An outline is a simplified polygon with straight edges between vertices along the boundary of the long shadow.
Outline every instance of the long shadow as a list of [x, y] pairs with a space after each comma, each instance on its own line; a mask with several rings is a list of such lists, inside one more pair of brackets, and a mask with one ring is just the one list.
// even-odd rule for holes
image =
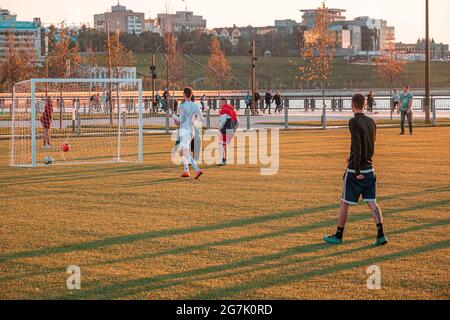
[[61, 182], [65, 182], [75, 180], [89, 180], [103, 178], [120, 175], [128, 173], [136, 173], [154, 171], [168, 169], [171, 167], [167, 166], [145, 166], [143, 165], [139, 167], [121, 168], [120, 167], [113, 169], [98, 168], [95, 172], [85, 173], [87, 172], [77, 172], [71, 173], [61, 174], [61, 178], [52, 179], [48, 177], [45, 178], [45, 180], [39, 179], [30, 179], [21, 181], [17, 181], [12, 183], [7, 182], [3, 183], [0, 183], [0, 187], [3, 186], [14, 186], [23, 185], [40, 184], [44, 181], [47, 183]]
[[[207, 231], [212, 231], [263, 223], [271, 221], [296, 217], [336, 209], [340, 206], [334, 204], [326, 206], [298, 210], [294, 210], [268, 215], [259, 216], [234, 220], [217, 224], [201, 226], [197, 226], [186, 228], [156, 231], [109, 238], [87, 242], [33, 250], [13, 253], [9, 253], [0, 255], [0, 262], [5, 262], [12, 259], [26, 258], [78, 251], [84, 251], [101, 248], [102, 247], [130, 243], [164, 237], [182, 235]], [[450, 203], [450, 200], [444, 200], [415, 205], [404, 210], [408, 211], [438, 206]]]
[[[4, 182], [0, 182], [0, 186], [14, 186], [21, 185], [40, 184], [43, 180], [47, 183], [60, 182], [65, 182], [75, 180], [87, 180], [103, 178], [107, 178], [116, 175], [145, 172], [150, 171], [167, 171], [176, 167], [173, 164], [164, 166], [151, 166], [145, 165], [126, 167], [114, 167], [114, 164], [109, 164], [110, 167], [99, 168], [95, 170], [87, 171], [64, 172], [45, 175], [38, 177], [34, 176], [30, 178], [15, 179], [15, 182], [8, 182], [7, 178]], [[209, 166], [205, 166], [204, 169], [211, 169], [219, 167], [218, 165], [213, 165]], [[136, 185], [130, 184], [130, 188]], [[146, 184], [142, 184], [144, 187]], [[51, 179], [56, 178], [58, 179]]]
[[278, 276], [250, 282], [234, 286], [204, 292], [191, 298], [195, 300], [214, 299], [223, 299], [234, 296], [241, 293], [252, 290], [256, 290], [273, 286], [284, 285], [292, 282], [303, 281], [316, 277], [334, 273], [359, 267], [366, 267], [373, 264], [385, 262], [427, 252], [445, 249], [450, 247], [450, 238], [442, 241], [416, 248], [409, 249], [403, 251], [351, 262], [334, 265], [319, 269], [312, 270], [302, 273], [298, 273], [282, 276]]
[[[313, 261], [329, 257], [345, 255], [367, 250], [373, 248], [372, 246], [364, 246], [331, 253], [325, 255], [310, 257], [289, 259], [279, 263], [272, 263], [287, 257], [311, 252], [318, 253], [322, 251], [330, 249], [329, 245], [320, 243], [300, 246], [291, 248], [279, 253], [256, 257], [218, 266], [199, 269], [178, 273], [163, 275], [155, 277], [137, 279], [104, 287], [99, 286], [93, 290], [78, 292], [76, 298], [99, 298], [114, 299], [140, 293], [144, 291], [154, 291], [160, 289], [173, 287], [179, 285], [189, 284], [196, 281], [201, 281], [241, 275], [253, 273], [257, 271], [270, 270], [275, 270], [284, 266]], [[434, 222], [392, 231], [389, 233], [392, 235], [398, 235], [450, 224], [450, 220]], [[347, 245], [367, 240], [373, 239], [370, 237], [351, 240], [346, 242]], [[221, 271], [227, 271], [234, 269], [246, 268], [250, 269], [221, 273]], [[212, 273], [220, 273], [220, 275], [209, 275]], [[267, 265], [260, 265], [264, 263], [271, 263]], [[61, 300], [65, 296], [56, 298]], [[197, 277], [207, 275], [207, 277]]]
[[90, 250], [108, 246], [137, 242], [138, 241], [155, 239], [163, 237], [183, 235], [207, 231], [212, 231], [249, 225], [263, 223], [274, 220], [290, 218], [313, 213], [321, 212], [337, 208], [336, 204], [326, 206], [297, 210], [288, 211], [269, 215], [259, 216], [228, 221], [217, 224], [190, 227], [186, 228], [156, 231], [109, 238], [87, 242], [40, 249], [0, 255], [0, 262], [4, 262], [12, 259], [27, 258], [47, 255], [61, 253]]
[[[38, 180], [47, 179], [55, 177], [64, 177], [69, 174], [73, 175], [77, 174], [84, 175], [92, 173], [103, 172], [105, 173], [110, 172], [114, 172], [120, 170], [127, 169], [131, 171], [138, 170], [144, 166], [142, 165], [128, 165], [125, 167], [120, 164], [111, 164], [104, 165], [100, 164], [93, 168], [87, 168], [82, 166], [78, 166], [79, 170], [75, 170], [71, 171], [63, 170], [55, 172], [50, 172], [47, 170], [41, 173], [36, 173], [27, 168], [13, 168], [12, 170], [24, 171], [24, 175], [19, 176], [7, 177], [1, 182], [4, 184], [15, 181], [20, 181], [22, 182]], [[59, 169], [64, 167], [56, 167]]]
[[[201, 244], [175, 248], [167, 250], [130, 257], [115, 259], [111, 259], [103, 261], [98, 261], [82, 265], [84, 267], [89, 267], [93, 266], [98, 267], [104, 265], [120, 263], [128, 263], [140, 260], [147, 260], [152, 258], [156, 258], [168, 255], [184, 254], [207, 249], [214, 247], [226, 246], [245, 243], [248, 242], [272, 238], [311, 231], [315, 229], [332, 226], [335, 224], [335, 219], [329, 219], [307, 225], [286, 228], [278, 231], [237, 238], [235, 239], [229, 239]], [[55, 272], [61, 272], [60, 268], [52, 268], [50, 269], [41, 270], [38, 272], [28, 272], [24, 274], [0, 277], [0, 280], [8, 280], [40, 275], [49, 274]], [[389, 210], [385, 210], [385, 216], [387, 217], [404, 212], [411, 211], [411, 208], [402, 208], [404, 209]], [[368, 214], [357, 214], [352, 216], [352, 221], [356, 222], [370, 218]], [[438, 221], [430, 226], [450, 224], [450, 220], [446, 221]], [[439, 206], [442, 202], [437, 202]], [[417, 209], [417, 207], [413, 207], [413, 209]]]
[[[123, 185], [120, 186], [120, 188], [137, 188], [144, 187], [156, 184], [155, 181], [151, 181], [135, 183]], [[170, 178], [166, 179], [160, 179], [160, 183], [163, 182], [174, 182], [172, 183], [178, 182], [182, 182], [184, 183], [189, 182], [193, 182], [194, 181], [188, 179], [186, 180], [181, 180], [178, 178]], [[202, 166], [202, 169], [210, 171], [211, 170], [217, 168], [221, 168], [221, 166], [219, 165], [210, 165], [208, 166]]]

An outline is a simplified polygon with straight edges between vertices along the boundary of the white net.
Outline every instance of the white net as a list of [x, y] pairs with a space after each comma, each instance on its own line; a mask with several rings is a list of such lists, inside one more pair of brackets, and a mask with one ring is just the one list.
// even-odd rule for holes
[[35, 166], [53, 164], [77, 164], [113, 162], [137, 162], [142, 161], [142, 86], [140, 80], [130, 79], [33, 79], [16, 84], [15, 88], [11, 130], [10, 165], [15, 166]]

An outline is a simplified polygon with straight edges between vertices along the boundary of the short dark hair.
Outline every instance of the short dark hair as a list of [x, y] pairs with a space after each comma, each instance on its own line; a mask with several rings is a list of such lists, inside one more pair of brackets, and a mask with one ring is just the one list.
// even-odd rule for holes
[[223, 102], [227, 103], [227, 99], [224, 97], [223, 97], [219, 100], [222, 102]]
[[407, 88], [409, 91], [409, 85], [404, 85], [404, 88]]
[[193, 89], [190, 87], [185, 87], [183, 91], [185, 97], [189, 99], [191, 99], [193, 93]]
[[356, 94], [352, 97], [352, 106], [357, 109], [362, 110], [364, 107], [366, 100], [365, 96], [362, 94], [358, 94], [360, 93]]

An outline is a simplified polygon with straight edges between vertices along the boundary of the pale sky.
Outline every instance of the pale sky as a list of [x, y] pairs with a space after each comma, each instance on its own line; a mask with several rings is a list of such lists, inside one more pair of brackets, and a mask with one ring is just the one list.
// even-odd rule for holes
[[[241, 26], [251, 25], [256, 26], [274, 25], [274, 19], [294, 19], [299, 22], [301, 21], [301, 14], [298, 9], [307, 8], [315, 8], [321, 5], [321, 0], [180, 0], [120, 0], [121, 4], [134, 11], [143, 12], [148, 16], [155, 17], [157, 13], [165, 12], [165, 2], [170, 3], [171, 11], [184, 10], [185, 6], [196, 14], [203, 15], [207, 20], [207, 28], [236, 25]], [[418, 37], [424, 37], [424, 0], [328, 0], [326, 5], [349, 10], [346, 14], [347, 18], [353, 18], [359, 16], [367, 16], [389, 20], [388, 24], [396, 27], [396, 35], [397, 41], [408, 42], [415, 42]], [[52, 0], [0, 0], [0, 7], [9, 9], [18, 15], [18, 20], [30, 20], [34, 17], [40, 17], [45, 24], [60, 22], [64, 20], [70, 24], [93, 23], [93, 14], [104, 12], [117, 3], [117, 0], [66, 0], [62, 1]], [[450, 0], [430, 0], [430, 9], [431, 25], [430, 35], [440, 42], [450, 43], [450, 32], [448, 17], [450, 10]]]

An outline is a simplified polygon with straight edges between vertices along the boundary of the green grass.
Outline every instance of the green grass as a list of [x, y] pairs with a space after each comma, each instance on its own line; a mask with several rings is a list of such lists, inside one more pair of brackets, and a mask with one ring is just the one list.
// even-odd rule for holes
[[[335, 247], [324, 244], [321, 239], [323, 235], [334, 232], [345, 163], [349, 148], [349, 130], [280, 132], [280, 172], [274, 176], [260, 176], [260, 165], [207, 166], [200, 181], [179, 179], [181, 167], [170, 162], [170, 150], [173, 143], [166, 135], [145, 136], [145, 164], [56, 166], [30, 169], [8, 167], [8, 140], [0, 140], [1, 231], [0, 236], [0, 299], [239, 299], [448, 299], [450, 295], [448, 284], [448, 258], [450, 247], [450, 147], [450, 127], [434, 128], [418, 128], [414, 136], [397, 137], [398, 129], [381, 129], [378, 136], [375, 162], [378, 180], [378, 198], [385, 217], [385, 228], [391, 243], [384, 248], [371, 248], [376, 230], [366, 206], [352, 207], [343, 245]], [[68, 265], [80, 265], [82, 276], [82, 290], [69, 292], [66, 287]], [[373, 264], [380, 266], [382, 273], [382, 290], [368, 291], [366, 269]], [[99, 158], [105, 155], [105, 150], [93, 148], [88, 150], [89, 156]], [[85, 148], [96, 144], [84, 137], [79, 140]], [[78, 141], [73, 141], [71, 152], [77, 153]], [[182, 197], [180, 190], [190, 190], [190, 196]]]

